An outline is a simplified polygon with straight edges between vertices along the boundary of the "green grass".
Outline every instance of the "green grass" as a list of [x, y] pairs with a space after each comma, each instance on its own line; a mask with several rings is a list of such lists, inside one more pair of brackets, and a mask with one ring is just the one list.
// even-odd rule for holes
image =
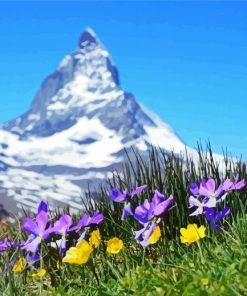
[[[57, 261], [61, 262], [61, 258], [56, 250], [43, 243], [42, 248], [43, 259], [42, 264], [47, 271], [47, 275], [39, 282], [35, 282], [31, 275], [33, 271], [25, 270], [18, 274], [12, 272], [10, 267], [1, 274], [0, 281], [0, 295], [132, 295], [247, 295], [247, 192], [245, 188], [239, 192], [233, 192], [224, 202], [231, 207], [231, 215], [226, 217], [222, 226], [224, 231], [220, 233], [212, 232], [206, 220], [202, 217], [189, 217], [188, 200], [189, 195], [188, 188], [191, 181], [199, 181], [203, 178], [213, 177], [219, 183], [227, 177], [233, 178], [237, 173], [246, 180], [246, 165], [240, 161], [235, 164], [226, 156], [224, 169], [219, 171], [219, 165], [213, 159], [210, 146], [206, 156], [199, 147], [200, 162], [197, 167], [190, 158], [182, 159], [172, 154], [168, 155], [161, 151], [152, 148], [149, 157], [145, 160], [133, 150], [134, 157], [129, 155], [131, 160], [124, 165], [123, 174], [115, 172], [108, 186], [103, 186], [96, 192], [89, 192], [85, 204], [90, 214], [97, 208], [104, 214], [105, 218], [99, 228], [101, 233], [103, 242], [99, 248], [94, 250], [87, 264], [80, 266], [62, 264], [61, 268], [57, 268]], [[141, 228], [139, 224], [130, 217], [124, 223], [120, 220], [123, 204], [109, 203], [109, 188], [115, 186], [122, 190], [126, 188], [130, 189], [133, 182], [137, 186], [147, 183], [149, 189], [134, 200], [135, 206], [146, 198], [151, 198], [156, 188], [167, 196], [173, 193], [177, 208], [168, 214], [162, 226], [162, 237], [160, 241], [145, 250], [134, 241], [133, 231]], [[206, 237], [189, 246], [185, 246], [180, 243], [180, 227], [185, 227], [190, 223], [207, 226]], [[124, 249], [116, 255], [106, 253], [106, 241], [114, 236], [124, 241]], [[20, 258], [24, 254], [19, 249], [0, 253], [0, 265], [2, 272], [7, 262]], [[28, 237], [21, 232], [21, 225], [17, 223], [7, 229], [10, 238], [16, 241]], [[4, 229], [0, 239], [7, 234]], [[75, 245], [73, 238], [68, 244]], [[34, 267], [40, 268], [39, 261]], [[52, 213], [55, 218], [60, 214]], [[92, 199], [96, 200], [95, 204]]]

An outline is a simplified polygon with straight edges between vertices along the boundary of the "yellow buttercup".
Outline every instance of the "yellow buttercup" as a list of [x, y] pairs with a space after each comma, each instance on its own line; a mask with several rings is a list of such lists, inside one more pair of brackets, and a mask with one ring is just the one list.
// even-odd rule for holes
[[112, 254], [116, 254], [120, 252], [120, 251], [123, 247], [123, 241], [119, 239], [116, 237], [115, 237], [111, 239], [107, 242], [107, 252]]
[[66, 252], [66, 256], [63, 258], [63, 262], [71, 264], [84, 264], [88, 262], [91, 252], [92, 254], [93, 248], [86, 240], [83, 240], [77, 244], [76, 247], [72, 247]]
[[190, 224], [187, 226], [187, 230], [186, 228], [182, 228], [180, 229], [181, 237], [180, 235], [181, 242], [189, 245], [194, 242], [196, 242], [202, 238], [203, 238], [206, 236], [205, 233], [206, 228], [203, 225], [198, 228], [199, 227], [195, 224]]

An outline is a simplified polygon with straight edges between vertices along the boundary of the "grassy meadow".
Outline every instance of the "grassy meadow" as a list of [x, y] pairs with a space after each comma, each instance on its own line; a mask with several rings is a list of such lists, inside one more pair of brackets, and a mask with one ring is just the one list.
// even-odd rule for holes
[[[204, 214], [189, 216], [194, 210], [189, 208], [190, 184], [194, 182], [199, 185], [202, 180], [212, 178], [218, 187], [226, 179], [234, 180], [235, 176], [239, 174], [239, 180], [247, 180], [246, 165], [242, 161], [234, 162], [225, 154], [223, 169], [219, 169], [220, 164], [215, 161], [210, 146], [205, 154], [198, 146], [199, 164], [195, 164], [189, 157], [183, 159], [156, 149], [150, 151], [149, 158], [145, 159], [134, 150], [135, 160], [127, 161], [123, 166], [123, 173], [113, 172], [113, 178], [95, 192], [89, 192], [84, 200], [86, 211], [77, 216], [71, 215], [72, 223], [56, 224], [62, 214], [70, 216], [68, 208], [52, 213], [44, 207], [37, 212], [37, 216], [49, 216], [46, 225], [33, 214], [25, 213], [30, 220], [21, 220], [11, 225], [2, 222], [0, 230], [0, 273], [0, 295], [57, 295], [112, 295], [217, 295], [247, 295], [247, 190], [245, 186], [239, 190], [228, 190], [225, 198], [215, 206], [217, 212], [228, 206], [231, 212], [218, 221], [222, 231], [216, 231]], [[122, 194], [126, 188], [130, 192], [134, 188], [146, 184], [147, 188], [129, 199], [133, 213], [147, 199], [150, 203], [156, 189], [167, 199], [171, 194], [174, 198], [169, 209], [158, 208], [155, 215], [151, 217], [149, 227], [153, 222], [159, 229], [147, 239], [149, 245], [143, 248], [142, 243], [148, 230], [144, 231], [143, 240], [136, 239], [134, 233], [143, 227], [139, 220], [130, 214], [126, 219], [121, 220], [123, 209], [125, 203], [113, 201], [110, 197], [112, 188], [117, 188]], [[189, 225], [206, 226], [203, 235], [189, 235], [188, 242], [182, 241], [180, 229]], [[34, 230], [28, 228], [28, 223], [33, 226], [30, 217], [42, 231], [42, 235], [36, 235]], [[96, 211], [103, 215], [96, 223], [90, 220]], [[66, 243], [65, 251], [61, 252], [61, 241], [61, 237]], [[56, 231], [49, 233], [48, 229], [57, 225]], [[89, 215], [86, 222], [82, 218], [85, 213]], [[69, 225], [63, 233], [61, 225]], [[30, 243], [35, 249], [35, 257], [31, 250]], [[3, 242], [7, 236], [8, 242]], [[76, 224], [78, 228], [72, 229]], [[82, 235], [82, 240], [77, 244]]]

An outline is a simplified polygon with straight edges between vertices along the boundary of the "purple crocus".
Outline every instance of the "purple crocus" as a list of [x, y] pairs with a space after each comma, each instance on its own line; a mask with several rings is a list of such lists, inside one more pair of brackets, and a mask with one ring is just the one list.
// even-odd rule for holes
[[44, 206], [44, 202], [41, 202], [38, 209], [38, 213], [34, 222], [31, 218], [25, 218], [22, 226], [23, 230], [29, 232], [30, 234], [29, 238], [21, 248], [21, 249], [32, 252], [32, 253], [36, 253], [40, 244], [42, 240], [46, 240], [53, 231], [51, 227], [50, 226], [47, 230], [48, 219], [48, 215], [46, 210]]
[[125, 220], [129, 215], [133, 216], [133, 213], [131, 207], [130, 201], [133, 197], [147, 188], [147, 185], [143, 185], [136, 188], [129, 193], [127, 189], [124, 190], [124, 192], [120, 192], [119, 189], [115, 188], [112, 188], [110, 195], [112, 201], [117, 202], [124, 202], [124, 206], [123, 211], [121, 218], [121, 220]]
[[155, 191], [152, 201], [150, 202], [146, 199], [142, 205], [138, 206], [135, 210], [134, 217], [139, 223], [143, 225], [143, 228], [140, 230], [135, 232], [135, 238], [143, 247], [147, 247], [149, 244], [148, 240], [152, 234], [157, 225], [161, 222], [165, 214], [173, 209], [176, 206], [170, 207], [174, 199], [172, 195], [168, 198], [166, 200], [164, 196], [157, 190]]
[[56, 221], [54, 225], [53, 230], [54, 233], [62, 235], [61, 241], [60, 244], [60, 252], [61, 254], [65, 252], [66, 250], [66, 235], [69, 231], [70, 228], [72, 224], [72, 220], [71, 216], [67, 215], [68, 214], [63, 214], [58, 221]]
[[99, 213], [99, 211], [95, 211], [92, 217], [91, 218], [88, 214], [84, 214], [82, 218], [78, 221], [77, 225], [69, 229], [71, 230], [68, 231], [74, 231], [79, 232], [80, 230], [84, 230], [83, 231], [78, 240], [76, 241], [79, 242], [84, 239], [85, 236], [87, 231], [87, 228], [91, 226], [100, 224], [103, 220], [104, 218], [103, 214]]
[[217, 213], [216, 212], [213, 208], [206, 208], [204, 212], [206, 219], [210, 222], [210, 226], [212, 230], [213, 229], [219, 232], [223, 230], [222, 229], [219, 225], [215, 224], [221, 221], [220, 220], [230, 214], [230, 209], [229, 207], [225, 207], [224, 209]]

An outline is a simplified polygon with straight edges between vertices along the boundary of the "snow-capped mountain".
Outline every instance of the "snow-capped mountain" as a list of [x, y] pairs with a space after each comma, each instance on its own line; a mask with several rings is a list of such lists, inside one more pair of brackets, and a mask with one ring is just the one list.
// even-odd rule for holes
[[121, 88], [118, 72], [105, 48], [91, 29], [86, 29], [80, 37], [78, 46], [75, 51], [65, 57], [59, 64], [54, 72], [45, 79], [37, 93], [30, 108], [26, 113], [15, 119], [2, 125], [0, 129], [0, 203], [5, 204], [15, 210], [23, 206], [31, 209], [36, 207], [38, 199], [47, 199], [51, 205], [69, 204], [74, 210], [82, 207], [80, 203], [83, 189], [87, 188], [88, 182], [94, 183], [109, 176], [113, 168], [117, 168], [123, 160], [124, 148], [134, 147], [145, 152], [151, 144], [179, 153], [185, 149], [184, 144], [168, 125], [138, 103], [134, 96]]

